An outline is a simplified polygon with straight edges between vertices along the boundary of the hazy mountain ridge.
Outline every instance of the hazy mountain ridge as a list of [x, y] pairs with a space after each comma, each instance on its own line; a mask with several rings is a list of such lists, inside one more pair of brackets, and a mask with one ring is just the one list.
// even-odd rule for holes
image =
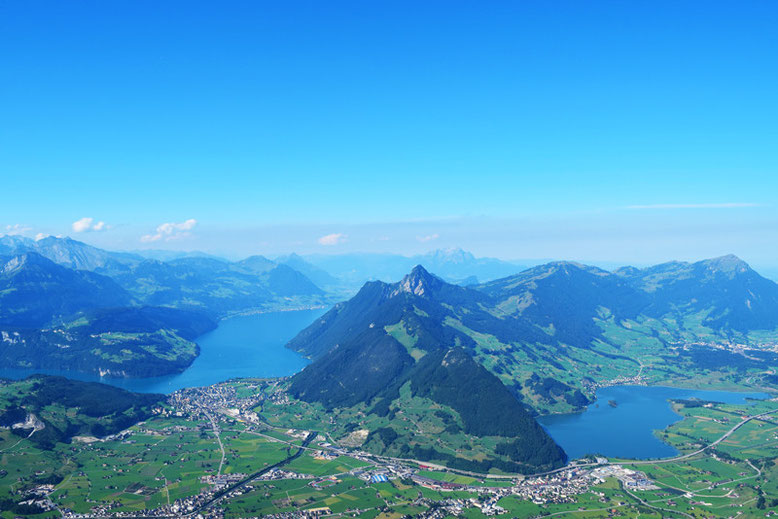
[[124, 306], [132, 303], [132, 297], [112, 279], [89, 271], [74, 270], [61, 266], [34, 252], [29, 252], [18, 256], [0, 258], [0, 325], [29, 328], [43, 326], [59, 319], [64, 319], [78, 313], [104, 307]]
[[316, 306], [329, 302], [326, 293], [303, 274], [287, 264], [275, 262], [261, 256], [254, 256], [235, 262], [202, 253], [176, 253], [164, 254], [153, 250], [151, 256], [166, 257], [166, 261], [146, 258], [140, 253], [130, 253], [106, 251], [69, 238], [48, 237], [38, 240], [17, 236], [1, 236], [0, 241], [0, 255], [15, 256], [31, 253], [38, 254], [63, 267], [93, 272], [114, 280], [138, 303], [156, 306], [172, 306], [197, 309], [208, 313], [215, 318], [251, 310], [274, 308]]
[[275, 260], [278, 264], [286, 265], [302, 273], [318, 286], [324, 288], [336, 286], [342, 282], [324, 270], [313, 265], [297, 254], [293, 253], [288, 255], [276, 257]]
[[477, 258], [471, 253], [458, 248], [440, 249], [424, 254], [409, 256], [394, 254], [368, 253], [351, 253], [335, 255], [321, 255], [313, 254], [301, 256], [306, 262], [326, 271], [347, 287], [358, 288], [367, 281], [376, 280], [387, 282], [394, 282], [399, 280], [416, 265], [421, 265], [450, 282], [472, 281], [472, 277], [481, 280], [490, 280], [510, 275], [526, 268], [525, 264], [506, 261], [493, 258]]
[[710, 310], [703, 322], [711, 328], [744, 332], [759, 329], [771, 329], [778, 326], [778, 284], [759, 275], [746, 263], [732, 254], [721, 257], [692, 263], [678, 262], [667, 263], [650, 268], [615, 272], [633, 285], [649, 294], [648, 305], [644, 312], [656, 318], [670, 313], [695, 312]]
[[37, 240], [19, 236], [0, 236], [0, 255], [16, 256], [29, 252], [36, 253], [58, 264], [72, 269], [93, 271], [102, 270], [108, 271], [126, 264], [133, 264], [142, 261], [142, 257], [132, 253], [112, 252], [94, 247], [67, 237], [61, 238], [50, 236]]

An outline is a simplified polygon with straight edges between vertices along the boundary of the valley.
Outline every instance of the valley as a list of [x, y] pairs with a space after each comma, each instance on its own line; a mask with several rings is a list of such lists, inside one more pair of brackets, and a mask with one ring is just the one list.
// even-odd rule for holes
[[[418, 265], [396, 282], [369, 281], [349, 299], [325, 308], [301, 311], [306, 305], [324, 307], [346, 292], [338, 279], [294, 256], [270, 260], [256, 256], [235, 263], [199, 257], [162, 261], [123, 256], [56, 240], [7, 259], [1, 279], [6, 285], [0, 362], [17, 379], [41, 369], [145, 392], [156, 405], [100, 418], [123, 427], [103, 430], [92, 423], [90, 405], [67, 400], [67, 392], [84, 393], [80, 381], [40, 407], [19, 397], [32, 379], [6, 383], [1, 389], [14, 413], [0, 432], [1, 464], [0, 492], [7, 493], [11, 510], [39, 510], [32, 516], [119, 517], [352, 515], [391, 517], [410, 514], [424, 517], [518, 515], [609, 514], [683, 516], [767, 502], [761, 486], [774, 484], [771, 461], [778, 438], [770, 426], [778, 365], [778, 287], [735, 257], [608, 271], [571, 262], [546, 263], [504, 278], [463, 286], [449, 282]], [[276, 294], [301, 289], [308, 293], [259, 299], [271, 285]], [[328, 285], [330, 292], [316, 288], [303, 272]], [[632, 407], [656, 392], [651, 408]], [[706, 492], [706, 480], [727, 493]]]
[[2, 67], [0, 181], [0, 519], [778, 519], [778, 101], [778, 2], [575, 1], [421, 2], [115, 1], [0, 1]]
[[[32, 515], [39, 517], [111, 516], [122, 517], [187, 517], [199, 514], [208, 517], [296, 516], [303, 510], [319, 510], [308, 514], [383, 517], [410, 513], [428, 518], [455, 515], [470, 517], [510, 516], [537, 517], [559, 514], [604, 517], [616, 511], [624, 517], [652, 516], [675, 517], [729, 517], [736, 509], [747, 517], [758, 516], [760, 510], [776, 505], [770, 501], [778, 489], [778, 424], [772, 419], [778, 405], [773, 399], [730, 405], [689, 400], [672, 404], [681, 419], [660, 434], [682, 454], [661, 460], [635, 460], [587, 456], [549, 474], [523, 475], [467, 473], [420, 461], [383, 456], [338, 442], [339, 428], [321, 415], [300, 413], [301, 407], [287, 396], [288, 379], [253, 380], [249, 379], [176, 392], [150, 417], [115, 436], [101, 440], [86, 438], [43, 450], [30, 439], [13, 440], [6, 430], [0, 430], [2, 452], [0, 485], [11, 490], [17, 501], [52, 510]], [[10, 510], [2, 516], [14, 517]]]

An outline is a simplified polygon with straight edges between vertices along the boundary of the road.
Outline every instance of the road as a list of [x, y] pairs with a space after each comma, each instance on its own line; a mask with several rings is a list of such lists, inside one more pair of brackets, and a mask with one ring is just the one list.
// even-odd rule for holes
[[239, 482], [224, 489], [218, 492], [210, 499], [201, 505], [195, 510], [189, 514], [185, 514], [184, 517], [192, 517], [215, 504], [225, 497], [228, 494], [247, 485], [261, 476], [274, 469], [287, 464], [300, 456], [317, 435], [317, 431], [311, 431], [294, 454], [272, 465], [266, 467], [248, 476]]
[[220, 448], [221, 452], [221, 459], [219, 467], [216, 475], [221, 475], [222, 470], [226, 455], [223, 444], [220, 438], [220, 430], [216, 421], [212, 415], [206, 414], [212, 425], [213, 432], [216, 438]]
[[480, 473], [450, 468], [418, 460], [397, 458], [373, 455], [369, 456], [375, 459], [419, 464], [433, 466], [440, 470], [479, 478], [498, 479], [510, 479], [518, 477], [536, 477], [549, 475], [576, 468], [589, 467], [607, 465], [643, 465], [674, 462], [690, 458], [699, 454], [717, 445], [729, 437], [740, 428], [750, 421], [764, 417], [771, 414], [778, 413], [778, 409], [776, 409], [747, 417], [730, 429], [715, 441], [693, 452], [669, 458], [665, 458], [650, 460], [624, 461], [601, 463], [592, 462], [574, 465], [569, 465], [554, 470], [538, 473], [523, 475], [519, 474], [505, 475], [500, 475]]
[[743, 419], [715, 441], [693, 452], [670, 458], [665, 458], [657, 460], [653, 460], [633, 461], [627, 463], [631, 465], [651, 464], [673, 462], [687, 459], [703, 452], [717, 445], [729, 437], [740, 428], [750, 421], [778, 412], [778, 408], [774, 410], [768, 411], [755, 415], [750, 416]]

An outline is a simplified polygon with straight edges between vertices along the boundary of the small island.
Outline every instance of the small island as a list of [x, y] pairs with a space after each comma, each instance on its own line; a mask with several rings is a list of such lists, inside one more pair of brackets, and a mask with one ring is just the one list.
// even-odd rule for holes
[[611, 400], [613, 399], [609, 400], [608, 401], [608, 405], [614, 408], [618, 407], [618, 402], [615, 400]]

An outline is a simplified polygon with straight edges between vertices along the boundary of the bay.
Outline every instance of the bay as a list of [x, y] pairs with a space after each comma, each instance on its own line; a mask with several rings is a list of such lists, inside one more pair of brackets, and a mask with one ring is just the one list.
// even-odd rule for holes
[[287, 342], [316, 319], [325, 313], [326, 309], [274, 312], [233, 317], [221, 321], [216, 329], [201, 336], [196, 341], [200, 346], [200, 354], [190, 367], [180, 374], [157, 377], [135, 378], [101, 377], [97, 374], [72, 371], [10, 368], [0, 370], [0, 378], [21, 379], [35, 373], [59, 375], [78, 380], [102, 382], [137, 392], [169, 393], [182, 388], [208, 385], [239, 377], [272, 377], [289, 376], [302, 370], [309, 362], [306, 358], [284, 347]]
[[[588, 454], [600, 454], [605, 456], [635, 459], [647, 459], [669, 457], [679, 454], [677, 450], [657, 437], [653, 431], [664, 429], [683, 418], [672, 410], [669, 399], [696, 399], [733, 404], [747, 403], [749, 398], [760, 399], [769, 396], [763, 393], [697, 390], [657, 386], [613, 386], [599, 389], [596, 394], [596, 401], [581, 413], [543, 416], [538, 420], [551, 436], [565, 451], [572, 460]], [[608, 403], [615, 402], [615, 407]]]

